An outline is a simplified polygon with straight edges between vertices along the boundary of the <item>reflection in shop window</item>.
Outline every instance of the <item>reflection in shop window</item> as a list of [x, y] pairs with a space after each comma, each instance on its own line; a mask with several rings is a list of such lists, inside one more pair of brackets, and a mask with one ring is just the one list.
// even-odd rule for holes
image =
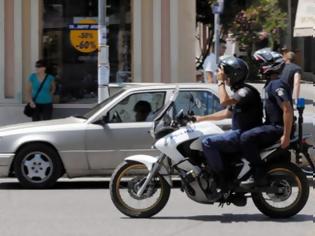
[[[80, 104], [97, 102], [97, 34], [95, 35], [97, 31], [98, 9], [98, 0], [44, 0], [43, 13], [43, 28], [42, 49], [44, 58], [46, 58], [50, 64], [49, 72], [55, 75], [57, 87], [54, 99], [56, 103], [76, 103]], [[109, 55], [110, 69], [110, 82], [122, 82], [131, 81], [131, 27], [130, 0], [108, 0], [107, 15]]]

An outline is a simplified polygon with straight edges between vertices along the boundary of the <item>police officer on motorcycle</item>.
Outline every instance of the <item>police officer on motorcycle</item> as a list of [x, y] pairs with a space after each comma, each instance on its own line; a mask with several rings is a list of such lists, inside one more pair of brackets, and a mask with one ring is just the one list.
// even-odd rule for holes
[[[254, 53], [253, 57], [260, 67], [260, 71], [266, 80], [265, 91], [264, 109], [266, 118], [264, 125], [248, 130], [242, 133], [240, 139], [241, 147], [243, 155], [251, 164], [254, 180], [257, 186], [263, 186], [269, 184], [266, 176], [264, 163], [260, 157], [259, 153], [261, 149], [269, 146], [280, 140], [281, 148], [285, 149], [289, 146], [292, 126], [293, 122], [293, 117], [292, 96], [289, 88], [286, 83], [279, 79], [278, 79], [285, 63], [281, 55], [278, 53], [266, 48], [267, 49], [260, 49]], [[247, 183], [253, 183], [252, 178]]]
[[[206, 121], [221, 120], [227, 118], [232, 118], [232, 130], [226, 132], [222, 134], [207, 137], [202, 141], [203, 150], [207, 163], [207, 170], [211, 173], [216, 173], [216, 175], [219, 179], [219, 188], [223, 189], [226, 183], [224, 172], [223, 162], [220, 155], [222, 153], [231, 153], [240, 152], [240, 137], [241, 133], [258, 126], [262, 126], [262, 118], [263, 114], [262, 109], [262, 104], [259, 92], [253, 87], [244, 83], [245, 79], [248, 77], [249, 71], [247, 63], [242, 59], [231, 56], [221, 59], [218, 66], [219, 70], [217, 75], [220, 103], [221, 105], [227, 108], [223, 110], [210, 115], [195, 117], [197, 122]], [[233, 92], [233, 96], [229, 96], [226, 89], [227, 84]]]

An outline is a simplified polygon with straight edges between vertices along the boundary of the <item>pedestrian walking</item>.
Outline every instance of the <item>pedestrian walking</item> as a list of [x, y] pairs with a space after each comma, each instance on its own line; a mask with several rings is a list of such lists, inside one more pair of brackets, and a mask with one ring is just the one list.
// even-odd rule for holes
[[300, 94], [300, 85], [302, 77], [302, 70], [300, 66], [295, 63], [296, 61], [296, 56], [294, 52], [290, 51], [283, 51], [283, 57], [285, 61], [285, 65], [283, 70], [280, 76], [280, 79], [284, 81], [289, 87], [291, 91], [293, 99], [298, 99]]

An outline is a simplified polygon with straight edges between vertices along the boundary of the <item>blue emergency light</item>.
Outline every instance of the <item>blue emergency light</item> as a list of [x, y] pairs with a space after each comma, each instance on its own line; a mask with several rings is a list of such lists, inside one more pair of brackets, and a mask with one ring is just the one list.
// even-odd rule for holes
[[297, 101], [297, 105], [296, 103], [297, 107], [298, 108], [304, 108], [305, 106], [305, 99], [303, 98], [298, 98]]

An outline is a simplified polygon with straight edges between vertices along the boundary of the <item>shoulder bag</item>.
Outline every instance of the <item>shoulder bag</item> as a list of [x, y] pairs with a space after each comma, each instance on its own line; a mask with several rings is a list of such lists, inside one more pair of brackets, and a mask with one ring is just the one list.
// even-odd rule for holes
[[[36, 107], [34, 108], [31, 107], [30, 103], [27, 103], [24, 108], [24, 114], [29, 117], [32, 117], [36, 109]], [[45, 78], [40, 85], [39, 89], [37, 90], [36, 94], [33, 98], [33, 101], [36, 102], [36, 100], [46, 80], [48, 76], [48, 74], [46, 74]]]

